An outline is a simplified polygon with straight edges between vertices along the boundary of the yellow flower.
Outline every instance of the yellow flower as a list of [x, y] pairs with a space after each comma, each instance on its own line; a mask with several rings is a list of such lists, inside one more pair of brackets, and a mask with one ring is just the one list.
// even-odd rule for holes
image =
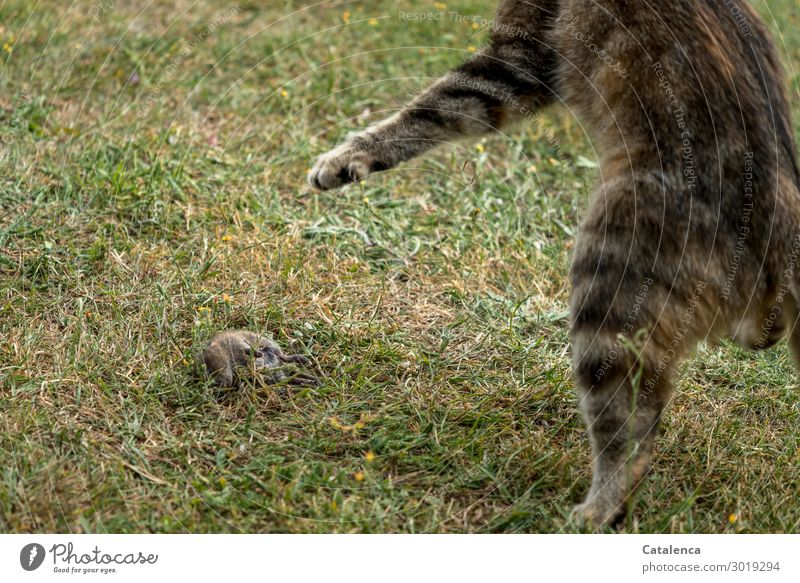
[[472, 53], [475, 53], [477, 49], [476, 48], [476, 47], [471, 45], [467, 47], [467, 50]]
[[365, 477], [364, 473], [360, 471], [356, 472], [355, 472], [354, 476], [353, 476], [356, 481], [360, 482], [364, 481]]
[[483, 144], [479, 143], [475, 145], [475, 149], [480, 153], [483, 153], [485, 150]]
[[364, 196], [362, 200], [363, 203], [365, 204], [369, 204], [370, 201], [369, 198], [370, 197]]
[[476, 30], [481, 27], [480, 26], [479, 24], [475, 22], [476, 23], [472, 23], [472, 29], [475, 30]]
[[288, 91], [282, 88], [280, 92], [280, 94], [283, 98], [287, 98], [289, 95]]
[[224, 235], [221, 239], [222, 242], [228, 242], [232, 240], [233, 238], [232, 236], [228, 235]]
[[209, 307], [203, 306], [201, 306], [197, 308], [197, 311], [202, 314], [203, 313], [209, 312], [211, 311]]
[[537, 168], [536, 165], [531, 165], [528, 170], [530, 172], [535, 174], [537, 172]]
[[13, 48], [11, 44], [7, 42], [8, 43], [4, 43], [3, 48], [3, 49], [6, 53], [11, 54], [13, 50]]
[[364, 456], [366, 462], [371, 464], [374, 460], [376, 456], [375, 456], [374, 452], [368, 450]]
[[374, 26], [378, 25], [379, 21], [375, 18], [372, 18], [368, 20], [368, 24], [372, 26]]
[[352, 425], [343, 424], [337, 417], [330, 417], [328, 420], [331, 426], [341, 431], [356, 434], [360, 429], [364, 428], [367, 423], [373, 420], [373, 417], [366, 413], [362, 413], [359, 420]]
[[728, 516], [728, 520], [729, 524], [735, 524], [738, 518], [737, 515], [733, 514], [731, 514]]
[[349, 10], [345, 10], [342, 15], [342, 19], [345, 24], [349, 23], [350, 21], [351, 14]]
[[444, 10], [447, 8], [447, 4], [442, 2], [436, 2], [435, 1], [434, 6], [437, 10]]
[[232, 301], [232, 297], [230, 294], [224, 293], [223, 292], [222, 297], [223, 302], [228, 303], [229, 303]]

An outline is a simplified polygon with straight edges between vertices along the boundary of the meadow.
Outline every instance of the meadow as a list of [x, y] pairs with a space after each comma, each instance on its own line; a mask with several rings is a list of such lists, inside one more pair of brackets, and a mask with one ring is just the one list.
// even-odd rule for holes
[[[305, 184], [313, 160], [353, 130], [383, 118], [486, 41], [493, 0], [326, 2], [275, 1], [7, 0], [0, 2], [0, 532], [212, 532], [513, 533], [577, 531], [567, 515], [589, 488], [590, 448], [573, 392], [567, 319], [568, 271], [574, 238], [597, 174], [597, 153], [580, 125], [565, 109], [554, 108], [503, 135], [442, 147], [433, 154], [340, 191], [318, 193]], [[798, 532], [800, 526], [800, 387], [784, 341], [773, 349], [752, 354], [730, 345], [704, 346], [684, 365], [656, 447], [654, 466], [621, 530], [625, 532]], [[225, 395], [192, 375], [196, 354], [217, 330], [244, 327], [268, 333], [288, 351], [310, 355], [324, 375], [319, 387], [270, 386], [256, 379]], [[794, 112], [800, 115], [800, 9], [795, 0], [754, 1], [778, 40]]]

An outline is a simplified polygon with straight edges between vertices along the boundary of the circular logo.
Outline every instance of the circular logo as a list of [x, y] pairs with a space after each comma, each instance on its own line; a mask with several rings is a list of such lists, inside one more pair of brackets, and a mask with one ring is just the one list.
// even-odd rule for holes
[[33, 571], [40, 567], [45, 558], [45, 550], [43, 546], [37, 543], [32, 543], [24, 546], [20, 553], [20, 563], [23, 569], [27, 571]]

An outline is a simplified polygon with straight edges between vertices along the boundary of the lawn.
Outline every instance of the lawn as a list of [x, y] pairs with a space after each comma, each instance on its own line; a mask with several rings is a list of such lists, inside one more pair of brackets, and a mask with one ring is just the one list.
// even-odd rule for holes
[[[403, 11], [420, 11], [423, 4], [406, 0], [358, 2], [229, 1], [4, 0], [0, 10], [0, 532], [574, 532], [567, 515], [589, 488], [589, 446], [573, 393], [567, 320], [567, 274], [576, 230], [597, 173], [595, 151], [577, 122], [558, 107], [505, 135], [452, 146], [341, 191], [316, 193], [304, 183], [312, 161], [352, 130], [382, 118], [487, 40], [472, 21], [492, 18], [494, 1], [466, 0], [424, 4], [437, 19], [408, 20]], [[761, 353], [705, 345], [684, 367], [656, 449], [654, 467], [623, 527], [626, 532], [797, 532], [800, 528], [800, 390], [784, 343]], [[257, 379], [224, 396], [192, 375], [194, 357], [215, 331], [235, 327], [268, 332], [288, 351], [310, 354], [324, 375], [319, 387], [268, 386]], [[800, 114], [800, 9], [794, 0], [755, 1], [779, 41], [795, 112]]]

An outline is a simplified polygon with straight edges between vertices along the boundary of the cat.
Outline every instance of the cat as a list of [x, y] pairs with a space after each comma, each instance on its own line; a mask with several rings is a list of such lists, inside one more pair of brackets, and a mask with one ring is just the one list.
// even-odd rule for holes
[[390, 118], [349, 136], [343, 144], [319, 158], [308, 176], [312, 187], [329, 190], [389, 169], [440, 144], [495, 131], [555, 103], [565, 104], [589, 131], [600, 160], [600, 179], [579, 229], [570, 270], [573, 374], [593, 453], [593, 476], [588, 495], [572, 514], [578, 521], [598, 527], [615, 524], [647, 470], [660, 417], [671, 395], [676, 367], [702, 341], [727, 337], [748, 348], [767, 348], [787, 334], [795, 360], [800, 359], [800, 333], [796, 327], [800, 289], [795, 267], [800, 246], [800, 177], [782, 68], [765, 25], [748, 5], [737, 0], [595, 0], [501, 1], [487, 46], [442, 78]]

